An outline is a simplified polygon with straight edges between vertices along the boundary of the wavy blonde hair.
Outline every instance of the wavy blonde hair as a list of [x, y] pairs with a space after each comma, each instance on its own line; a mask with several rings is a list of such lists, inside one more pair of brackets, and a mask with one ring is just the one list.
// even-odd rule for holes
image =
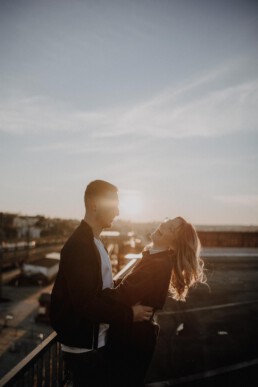
[[181, 220], [180, 225], [173, 231], [171, 243], [172, 247], [175, 252], [175, 261], [173, 266], [169, 289], [170, 296], [176, 300], [185, 301], [189, 288], [199, 283], [206, 283], [207, 279], [204, 273], [204, 263], [200, 256], [201, 244], [194, 226], [181, 217], [176, 218]]

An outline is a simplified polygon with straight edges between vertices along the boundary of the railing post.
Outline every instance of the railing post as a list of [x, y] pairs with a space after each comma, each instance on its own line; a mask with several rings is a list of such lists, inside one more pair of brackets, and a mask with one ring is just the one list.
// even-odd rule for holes
[[53, 387], [57, 385], [57, 349], [58, 343], [56, 342], [51, 348], [51, 371], [52, 369], [51, 378], [51, 383]]
[[44, 359], [45, 378], [45, 387], [51, 386], [50, 385], [50, 349], [48, 348], [45, 354]]
[[42, 379], [43, 369], [43, 360], [41, 356], [38, 361], [36, 366], [37, 368], [37, 387], [42, 387], [42, 383], [43, 377]]

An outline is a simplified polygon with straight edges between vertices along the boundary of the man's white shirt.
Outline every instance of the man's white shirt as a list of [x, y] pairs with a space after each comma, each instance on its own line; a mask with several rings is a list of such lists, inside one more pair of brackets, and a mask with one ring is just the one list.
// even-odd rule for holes
[[[101, 240], [94, 237], [94, 241], [99, 251], [101, 259], [101, 268], [103, 285], [102, 289], [109, 288], [113, 288], [112, 268], [111, 266], [110, 259], [106, 250]], [[107, 331], [110, 325], [105, 323], [100, 323], [99, 328], [98, 345], [98, 349], [106, 344]], [[61, 344], [61, 349], [66, 352], [77, 353], [81, 353], [91, 351], [92, 349], [67, 346], [68, 345]]]

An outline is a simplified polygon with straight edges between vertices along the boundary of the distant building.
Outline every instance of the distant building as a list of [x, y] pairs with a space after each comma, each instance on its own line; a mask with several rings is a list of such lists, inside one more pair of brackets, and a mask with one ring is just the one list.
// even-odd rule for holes
[[13, 225], [15, 229], [16, 227], [17, 233], [17, 238], [19, 239], [24, 238], [35, 239], [40, 238], [41, 234], [41, 228], [37, 225], [39, 221], [39, 217], [25, 216], [16, 216], [13, 221]]
[[52, 252], [54, 253], [49, 254], [48, 253], [46, 257], [33, 261], [34, 262], [25, 262], [22, 267], [22, 270], [25, 275], [29, 277], [34, 275], [38, 275], [40, 274], [48, 281], [52, 280], [56, 275], [57, 274], [60, 260], [60, 254], [58, 253]]
[[201, 242], [203, 246], [212, 247], [258, 247], [258, 226], [197, 226], [196, 228]]

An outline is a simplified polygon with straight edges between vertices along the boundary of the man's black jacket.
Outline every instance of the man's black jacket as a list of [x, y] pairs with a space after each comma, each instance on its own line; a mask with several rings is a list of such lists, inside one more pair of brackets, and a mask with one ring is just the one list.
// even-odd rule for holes
[[98, 332], [98, 327], [100, 322], [118, 325], [125, 335], [130, 332], [133, 322], [133, 312], [131, 307], [115, 299], [109, 301], [103, 297], [102, 290], [101, 258], [98, 250], [94, 242], [94, 236], [91, 228], [83, 219], [80, 224], [73, 233], [62, 248], [61, 252], [59, 269], [52, 292], [51, 296], [50, 317], [52, 326], [58, 335], [58, 340], [62, 343], [71, 346], [89, 348], [93, 348], [94, 335]]

